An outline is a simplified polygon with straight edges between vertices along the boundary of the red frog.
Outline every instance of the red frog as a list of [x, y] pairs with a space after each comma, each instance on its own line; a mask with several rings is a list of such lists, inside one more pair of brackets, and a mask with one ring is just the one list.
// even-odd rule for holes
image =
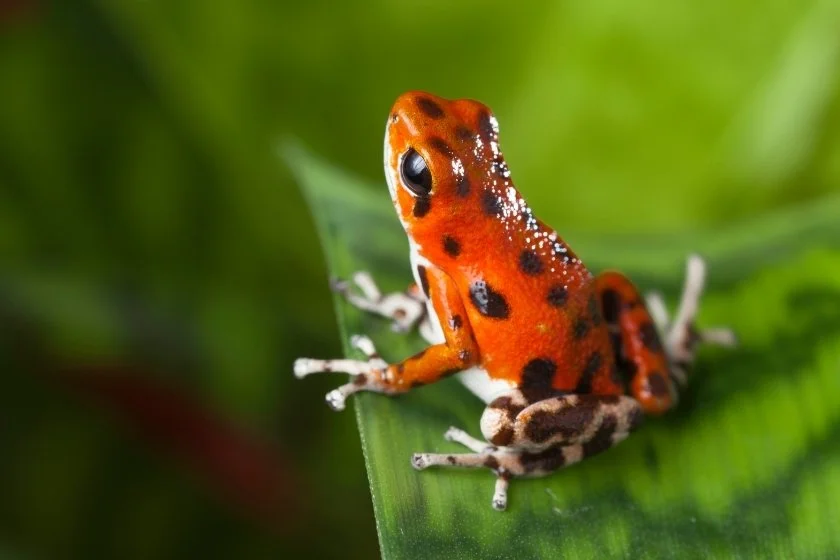
[[613, 447], [638, 426], [644, 414], [661, 414], [675, 406], [699, 342], [733, 345], [735, 336], [727, 329], [696, 330], [694, 323], [706, 269], [700, 256], [689, 257], [683, 299], [672, 322], [660, 297], [654, 293], [645, 301], [630, 280], [616, 271], [594, 276], [554, 230], [535, 217], [513, 183], [499, 147], [497, 120], [485, 105], [471, 100], [450, 101], [422, 92], [408, 92], [397, 100], [387, 121], [385, 141], [385, 171], [392, 201], [409, 240], [415, 283], [406, 292], [382, 295], [367, 272], [354, 275], [355, 291], [346, 281], [334, 284], [355, 306], [392, 319], [398, 331], [417, 326], [430, 347], [394, 365], [382, 361], [368, 337], [354, 336], [351, 343], [368, 357], [366, 361], [298, 359], [293, 367], [298, 378], [317, 372], [346, 372], [355, 378], [326, 396], [333, 409], [342, 410], [347, 396], [358, 391], [372, 391], [393, 395], [457, 374], [465, 385], [487, 404], [479, 424], [485, 440], [476, 439], [459, 429], [450, 428], [444, 436], [469, 448], [472, 453], [452, 454], [417, 453], [411, 459], [417, 470], [433, 466], [486, 467], [497, 475], [492, 507], [505, 510], [510, 478], [542, 476]]

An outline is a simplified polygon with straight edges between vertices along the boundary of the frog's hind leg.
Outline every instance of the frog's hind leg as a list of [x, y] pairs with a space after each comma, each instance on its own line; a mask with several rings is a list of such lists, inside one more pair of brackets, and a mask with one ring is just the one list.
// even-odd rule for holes
[[649, 309], [631, 281], [617, 272], [605, 272], [595, 279], [595, 288], [601, 301], [602, 313], [609, 330], [618, 372], [624, 379], [630, 392], [641, 404], [646, 413], [661, 414], [676, 405], [678, 398], [677, 387], [686, 384], [688, 370], [693, 361], [697, 345], [701, 342], [734, 343], [734, 335], [726, 329], [697, 330], [694, 325], [704, 281], [705, 267], [701, 257], [692, 256], [688, 261], [684, 291], [678, 311], [673, 321], [669, 320], [668, 314], [661, 297], [655, 295], [648, 299]]
[[420, 453], [413, 455], [412, 464], [417, 470], [435, 466], [448, 466], [472, 468], [488, 468], [497, 475], [492, 504], [495, 509], [504, 510], [507, 505], [507, 489], [511, 478], [542, 476], [601, 452], [624, 440], [630, 432], [638, 426], [642, 417], [640, 406], [634, 399], [626, 396], [534, 394], [515, 389], [493, 400], [485, 410], [481, 420], [482, 432], [488, 441], [481, 441], [456, 428], [450, 428], [444, 436], [447, 440], [459, 443], [470, 449], [474, 453], [452, 454]]
[[676, 380], [672, 376], [667, 354], [661, 341], [660, 334], [637, 289], [628, 278], [617, 272], [611, 271], [600, 274], [595, 280], [595, 290], [600, 300], [603, 319], [606, 324], [612, 345], [614, 362], [617, 370], [618, 377], [624, 381], [627, 392], [637, 399], [646, 413], [661, 414], [676, 405], [678, 397]]
[[692, 255], [687, 259], [686, 274], [681, 299], [673, 319], [671, 320], [662, 296], [657, 292], [649, 293], [646, 298], [648, 306], [657, 326], [658, 330], [664, 341], [665, 350], [669, 359], [673, 376], [682, 385], [686, 384], [688, 374], [694, 361], [697, 347], [703, 343], [732, 347], [738, 342], [731, 328], [715, 327], [699, 330], [694, 326], [705, 282], [706, 268], [704, 260], [698, 255]]

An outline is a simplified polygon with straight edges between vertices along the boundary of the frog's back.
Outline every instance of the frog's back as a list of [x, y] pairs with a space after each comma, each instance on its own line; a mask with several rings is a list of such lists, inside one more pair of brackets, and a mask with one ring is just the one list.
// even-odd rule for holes
[[[435, 179], [431, 196], [411, 196], [402, 189], [391, 189], [397, 206], [406, 209], [400, 216], [416, 251], [427, 261], [446, 272], [456, 283], [467, 306], [468, 319], [481, 352], [481, 363], [491, 377], [508, 380], [518, 385], [617, 395], [623, 390], [615, 376], [609, 336], [603, 323], [590, 272], [554, 230], [539, 221], [515, 188], [498, 143], [498, 123], [484, 104], [469, 100], [448, 101], [422, 92], [411, 92], [399, 98], [392, 111], [388, 142], [405, 144], [399, 153], [419, 152]], [[397, 151], [386, 155], [386, 167], [400, 169]]]

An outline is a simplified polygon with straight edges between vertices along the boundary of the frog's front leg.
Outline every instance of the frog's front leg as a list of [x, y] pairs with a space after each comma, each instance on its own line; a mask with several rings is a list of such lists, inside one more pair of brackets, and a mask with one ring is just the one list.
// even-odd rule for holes
[[355, 336], [351, 340], [352, 345], [366, 355], [367, 361], [345, 359], [325, 360], [301, 358], [294, 363], [295, 376], [301, 378], [314, 373], [329, 372], [343, 372], [355, 376], [351, 382], [341, 386], [327, 394], [326, 400], [331, 407], [337, 410], [344, 409], [346, 397], [361, 390], [392, 394], [405, 392], [417, 386], [430, 383], [479, 363], [478, 348], [467, 320], [466, 310], [455, 285], [447, 275], [438, 269], [430, 267], [426, 271], [429, 298], [440, 321], [444, 337], [444, 343], [431, 345], [425, 350], [396, 364], [389, 365], [379, 356], [368, 337]]
[[450, 428], [445, 435], [446, 439], [460, 443], [471, 449], [475, 453], [455, 454], [417, 453], [412, 458], [412, 465], [419, 470], [434, 466], [448, 466], [491, 469], [497, 477], [492, 503], [494, 509], [503, 510], [507, 507], [507, 490], [510, 479], [514, 477], [534, 477], [547, 475], [562, 467], [573, 464], [607, 449], [625, 439], [641, 422], [642, 412], [638, 402], [627, 396], [572, 394], [539, 397], [519, 390], [513, 390], [491, 402], [485, 410], [481, 420], [482, 433], [488, 442], [482, 442], [455, 428]]
[[[396, 332], [407, 332], [424, 320], [426, 315], [425, 296], [416, 284], [412, 284], [403, 292], [382, 293], [369, 273], [365, 271], [358, 271], [352, 275], [350, 281], [336, 279], [331, 282], [331, 287], [335, 292], [339, 293], [352, 305], [365, 311], [385, 317], [392, 321], [392, 329]], [[356, 285], [358, 293], [352, 289], [351, 283]]]

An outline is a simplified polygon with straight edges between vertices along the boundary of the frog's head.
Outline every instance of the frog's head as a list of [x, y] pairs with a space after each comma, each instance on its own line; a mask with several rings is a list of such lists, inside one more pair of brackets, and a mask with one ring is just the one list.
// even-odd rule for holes
[[387, 122], [385, 140], [385, 171], [392, 200], [402, 223], [410, 237], [419, 242], [425, 232], [462, 226], [473, 221], [472, 213], [480, 212], [488, 189], [501, 192], [510, 184], [508, 171], [498, 147], [498, 123], [486, 105], [470, 100], [450, 101], [427, 93], [414, 91], [403, 94], [395, 102]]

